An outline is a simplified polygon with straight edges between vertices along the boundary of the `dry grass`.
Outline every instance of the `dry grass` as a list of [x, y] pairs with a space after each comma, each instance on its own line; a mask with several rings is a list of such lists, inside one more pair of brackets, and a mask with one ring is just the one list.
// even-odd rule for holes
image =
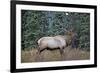
[[42, 52], [41, 53], [39, 57], [37, 54], [37, 49], [33, 49], [29, 51], [22, 51], [21, 54], [21, 62], [24, 63], [28, 62], [26, 63], [31, 62], [41, 62], [54, 61], [60, 61], [65, 60], [63, 61], [72, 60], [83, 60], [90, 59], [90, 52], [89, 51], [85, 51], [78, 49], [70, 49], [70, 47], [66, 47], [64, 50], [63, 60], [61, 55], [58, 48], [58, 50], [49, 51], [51, 50], [45, 50]]

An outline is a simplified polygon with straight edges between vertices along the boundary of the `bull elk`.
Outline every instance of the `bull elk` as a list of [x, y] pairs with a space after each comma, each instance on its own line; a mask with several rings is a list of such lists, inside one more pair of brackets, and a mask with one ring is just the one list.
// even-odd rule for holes
[[43, 37], [41, 38], [37, 41], [39, 49], [38, 47], [38, 54], [39, 56], [41, 52], [46, 49], [51, 49], [51, 50], [55, 49], [59, 49], [60, 51], [61, 56], [63, 56], [64, 52], [64, 48], [70, 44], [71, 42], [71, 37], [72, 39], [71, 34], [72, 36], [71, 32], [67, 32], [67, 35], [62, 36], [64, 35], [59, 35], [52, 37]]

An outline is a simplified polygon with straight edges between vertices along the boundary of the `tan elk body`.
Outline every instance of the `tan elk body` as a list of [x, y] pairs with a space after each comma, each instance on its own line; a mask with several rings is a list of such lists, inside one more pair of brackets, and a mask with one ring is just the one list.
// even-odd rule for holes
[[38, 40], [38, 43], [40, 50], [47, 48], [53, 49], [56, 48], [62, 48], [66, 46], [66, 43], [65, 39], [60, 36], [56, 36], [54, 37], [43, 37]]
[[64, 52], [63, 49], [68, 45], [71, 43], [71, 36], [69, 35], [65, 36], [67, 35], [64, 36], [60, 35], [57, 36], [51, 37], [43, 37], [39, 39], [37, 43], [38, 43], [39, 49], [38, 47], [38, 52], [40, 55], [41, 51], [42, 51], [48, 48], [53, 50], [53, 49], [57, 48], [60, 49], [61, 56]]

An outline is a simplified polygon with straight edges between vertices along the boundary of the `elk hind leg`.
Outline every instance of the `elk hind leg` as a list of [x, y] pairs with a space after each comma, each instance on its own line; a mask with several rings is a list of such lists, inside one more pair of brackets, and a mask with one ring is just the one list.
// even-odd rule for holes
[[40, 46], [37, 51], [36, 61], [40, 61], [40, 57], [41, 51]]

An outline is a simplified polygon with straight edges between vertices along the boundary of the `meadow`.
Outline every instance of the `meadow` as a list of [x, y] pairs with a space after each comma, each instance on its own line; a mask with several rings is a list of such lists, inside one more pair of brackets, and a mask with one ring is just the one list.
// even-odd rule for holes
[[61, 55], [58, 49], [52, 51], [50, 50], [43, 50], [45, 51], [41, 52], [40, 57], [38, 60], [37, 49], [34, 49], [34, 48], [30, 50], [22, 50], [21, 55], [21, 62], [24, 63], [38, 62], [43, 62], [56, 61], [63, 61], [64, 60], [65, 61], [78, 60], [85, 60], [90, 59], [90, 52], [85, 50], [83, 50], [76, 48], [72, 48], [69, 46], [65, 48], [64, 51], [64, 59], [62, 60]]

